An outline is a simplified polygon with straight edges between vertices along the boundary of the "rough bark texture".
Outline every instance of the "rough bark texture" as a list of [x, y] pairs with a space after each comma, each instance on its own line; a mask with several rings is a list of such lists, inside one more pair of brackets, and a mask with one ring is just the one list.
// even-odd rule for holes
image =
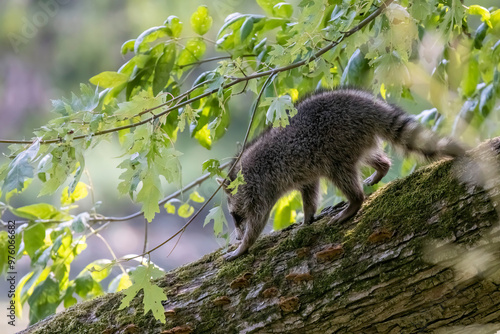
[[[165, 304], [167, 318], [166, 325], [156, 321], [150, 313], [144, 315], [140, 295], [128, 309], [118, 311], [122, 293], [111, 294], [80, 304], [30, 327], [21, 333], [354, 333], [415, 333], [419, 332], [494, 333], [500, 329], [500, 229], [496, 207], [500, 191], [500, 180], [497, 155], [500, 150], [500, 139], [494, 139], [475, 150], [476, 162], [467, 165], [458, 161], [440, 161], [418, 170], [407, 178], [394, 181], [371, 195], [358, 215], [346, 224], [328, 225], [328, 212], [314, 224], [307, 226], [296, 226], [261, 237], [249, 254], [229, 263], [223, 263], [220, 252], [212, 253], [196, 262], [168, 273], [158, 281], [170, 298]], [[479, 165], [486, 166], [483, 186], [459, 182], [456, 178], [477, 179]]]

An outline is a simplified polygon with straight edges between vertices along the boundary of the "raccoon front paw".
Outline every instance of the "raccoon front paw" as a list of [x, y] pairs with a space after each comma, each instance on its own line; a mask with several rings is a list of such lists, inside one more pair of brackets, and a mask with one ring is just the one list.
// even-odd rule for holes
[[248, 247], [242, 247], [241, 243], [240, 245], [235, 251], [224, 254], [223, 257], [225, 261], [231, 261], [235, 259], [248, 251]]
[[237, 258], [240, 255], [236, 253], [238, 252], [236, 251], [232, 251], [234, 252], [230, 252], [223, 255], [223, 259], [228, 262], [233, 260]]

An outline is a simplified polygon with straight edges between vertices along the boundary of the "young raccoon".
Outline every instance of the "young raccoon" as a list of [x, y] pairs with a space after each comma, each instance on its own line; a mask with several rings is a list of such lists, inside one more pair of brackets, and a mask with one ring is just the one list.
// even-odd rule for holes
[[[228, 196], [228, 209], [234, 219], [236, 229], [237, 239], [242, 241], [236, 250], [223, 256], [227, 260], [232, 260], [245, 253], [256, 240], [267, 223], [271, 209], [280, 197], [290, 190], [296, 189], [300, 191], [303, 199], [304, 223], [312, 223], [319, 199], [319, 179], [324, 177], [330, 180], [345, 196], [349, 206], [332, 218], [330, 222], [342, 222], [353, 216], [361, 207], [364, 197], [360, 176], [360, 165], [365, 164], [374, 168], [375, 172], [363, 182], [368, 185], [376, 184], [385, 176], [391, 165], [390, 160], [379, 146], [380, 139], [384, 139], [408, 152], [415, 152], [427, 158], [442, 156], [456, 157], [464, 155], [465, 151], [461, 145], [447, 138], [441, 138], [423, 127], [411, 116], [398, 107], [387, 103], [362, 90], [346, 88], [329, 91], [319, 91], [305, 98], [296, 105], [298, 113], [291, 118], [289, 126], [268, 129], [252, 142], [246, 146], [240, 160], [228, 177], [229, 180], [218, 179]], [[236, 194], [232, 196], [227, 187], [241, 169], [246, 184], [240, 185]]]

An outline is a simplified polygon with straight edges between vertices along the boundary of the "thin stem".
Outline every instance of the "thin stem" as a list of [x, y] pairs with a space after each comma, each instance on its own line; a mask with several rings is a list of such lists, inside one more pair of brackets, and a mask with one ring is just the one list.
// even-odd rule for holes
[[117, 264], [120, 268], [123, 273], [126, 274], [126, 272], [124, 268], [118, 260], [114, 252], [109, 244], [106, 240], [99, 232], [95, 230], [90, 226], [88, 226], [91, 232], [99, 238], [103, 242]]
[[148, 223], [147, 219], [144, 219], [145, 228], [144, 235], [143, 254], [144, 253], [145, 253], [147, 248], [148, 238]]

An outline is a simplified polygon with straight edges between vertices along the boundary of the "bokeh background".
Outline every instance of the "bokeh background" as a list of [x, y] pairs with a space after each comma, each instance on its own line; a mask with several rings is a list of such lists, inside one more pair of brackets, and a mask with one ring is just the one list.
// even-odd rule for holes
[[[215, 41], [217, 31], [226, 16], [234, 12], [264, 14], [254, 1], [236, 0], [106, 0], [0, 0], [0, 139], [28, 139], [32, 137], [33, 130], [45, 124], [51, 117], [51, 99], [70, 98], [72, 92], [79, 92], [79, 85], [100, 72], [117, 70], [128, 58], [121, 56], [120, 47], [126, 41], [136, 37], [143, 31], [153, 26], [161, 25], [169, 15], [176, 15], [185, 23], [181, 38], [195, 35], [190, 31], [189, 18], [199, 5], [207, 4], [214, 20], [213, 27], [206, 37]], [[176, 148], [185, 154], [180, 158], [183, 165], [183, 185], [202, 175], [201, 162], [211, 158], [221, 159], [224, 163], [237, 152], [237, 142], [242, 141], [249, 117], [251, 97], [242, 93], [230, 104], [232, 120], [225, 137], [209, 151], [202, 147], [185, 131], [178, 139]], [[117, 167], [121, 152], [112, 141], [98, 146], [86, 155], [87, 166], [90, 176], [83, 179], [86, 184], [92, 183], [95, 200], [103, 202], [98, 211], [106, 216], [123, 216], [138, 211], [139, 207], [126, 197], [119, 197], [116, 189], [121, 171]], [[171, 243], [152, 254], [152, 261], [167, 270], [198, 259], [203, 255], [225, 245], [224, 241], [215, 239], [210, 225], [203, 229], [204, 212], [187, 230], [177, 244]], [[138, 218], [130, 221], [113, 223], [101, 233], [118, 258], [131, 253], [142, 254], [144, 239], [144, 219]], [[163, 210], [148, 227], [148, 249], [159, 244], [179, 229], [187, 221], [174, 215], [167, 215]], [[99, 259], [112, 259], [111, 254], [101, 239], [94, 237], [88, 239], [88, 248], [73, 262], [71, 280], [90, 262]], [[13, 199], [11, 204], [16, 207], [41, 202], [59, 204], [58, 196], [37, 198], [36, 183], [29, 191]], [[28, 322], [26, 304], [23, 319], [18, 319], [15, 329], [7, 325], [6, 311], [0, 312], [0, 333], [13, 333], [25, 328]], [[0, 309], [5, 310], [8, 302], [6, 278], [0, 277]], [[208, 197], [216, 187], [215, 181], [208, 181], [197, 190], [203, 196]], [[29, 261], [21, 261], [17, 264], [18, 280], [29, 271]], [[498, 0], [465, 1], [465, 5], [474, 2], [486, 7], [498, 4]], [[9, 150], [6, 144], [0, 144], [0, 163], [4, 162]], [[92, 203], [89, 198], [78, 203], [81, 211], [88, 211]], [[198, 74], [212, 67], [209, 63], [198, 68], [191, 77], [196, 78]], [[210, 45], [204, 57], [221, 56]], [[164, 195], [177, 190], [166, 185]], [[223, 199], [218, 196], [213, 202], [219, 203]], [[5, 221], [12, 217], [6, 216], [1, 218]]]

